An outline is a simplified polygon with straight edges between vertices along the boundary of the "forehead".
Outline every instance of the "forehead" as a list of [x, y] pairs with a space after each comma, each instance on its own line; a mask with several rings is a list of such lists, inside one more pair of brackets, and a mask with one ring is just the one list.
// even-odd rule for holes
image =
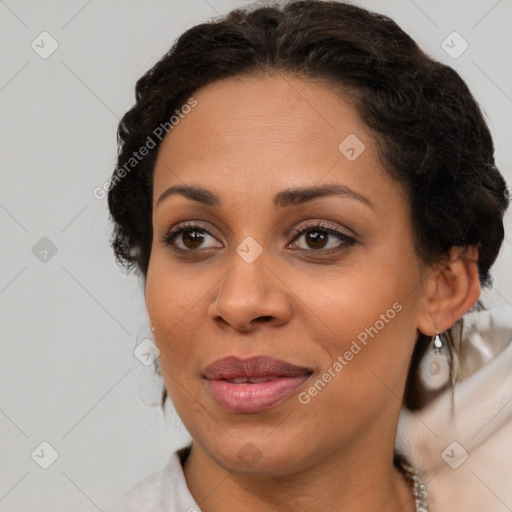
[[349, 97], [324, 83], [277, 73], [276, 74], [232, 78], [215, 82], [193, 93], [197, 105], [181, 118], [161, 144], [155, 169], [155, 201], [164, 187], [184, 181], [224, 188], [226, 192], [243, 189], [254, 193], [279, 187], [317, 184], [323, 180], [336, 181], [355, 188], [362, 187], [369, 194], [378, 194], [384, 183], [397, 187], [397, 183], [391, 180], [381, 165], [375, 138], [361, 120]]
[[348, 100], [327, 86], [282, 74], [231, 78], [215, 82], [193, 93], [198, 104], [172, 131], [162, 144], [162, 150], [169, 144], [173, 149], [181, 148], [182, 144], [191, 145], [198, 150], [205, 148], [211, 150], [243, 151], [259, 144], [266, 143], [279, 146], [303, 142], [306, 150], [323, 140], [319, 150], [324, 151], [329, 147], [333, 154], [337, 155], [337, 144], [333, 148], [331, 143], [348, 134], [347, 129], [357, 130], [362, 138], [369, 140], [370, 136], [357, 113]]

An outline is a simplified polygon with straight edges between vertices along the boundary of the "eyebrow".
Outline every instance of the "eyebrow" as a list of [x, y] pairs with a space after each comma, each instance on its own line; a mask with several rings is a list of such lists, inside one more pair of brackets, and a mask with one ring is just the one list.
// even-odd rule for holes
[[[331, 183], [318, 186], [291, 188], [285, 189], [279, 192], [274, 196], [273, 201], [275, 207], [284, 207], [302, 204], [320, 197], [337, 196], [352, 198], [364, 203], [374, 209], [374, 206], [369, 199], [348, 187], [348, 186], [337, 183]], [[168, 188], [160, 195], [155, 205], [155, 208], [167, 198], [173, 195], [181, 195], [187, 198], [212, 207], [218, 208], [222, 207], [222, 201], [216, 193], [203, 187], [195, 185], [176, 185]]]

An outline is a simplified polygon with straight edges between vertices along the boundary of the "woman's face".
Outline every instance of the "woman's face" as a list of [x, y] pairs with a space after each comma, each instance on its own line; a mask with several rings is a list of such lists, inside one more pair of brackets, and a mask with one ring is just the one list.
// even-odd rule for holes
[[197, 104], [168, 134], [160, 147], [154, 173], [153, 218], [154, 236], [146, 283], [145, 294], [166, 387], [178, 413], [198, 447], [220, 465], [232, 471], [273, 471], [276, 475], [307, 467], [337, 454], [392, 446], [407, 372], [417, 334], [425, 291], [422, 282], [425, 270], [413, 248], [410, 207], [404, 188], [385, 172], [377, 153], [377, 143], [347, 99], [324, 85], [281, 74], [220, 80], [194, 93]]

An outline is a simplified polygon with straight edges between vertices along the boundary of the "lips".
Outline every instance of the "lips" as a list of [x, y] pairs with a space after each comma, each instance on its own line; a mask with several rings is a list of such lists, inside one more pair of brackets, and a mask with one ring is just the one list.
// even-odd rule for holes
[[258, 356], [243, 360], [232, 356], [215, 361], [203, 371], [203, 376], [206, 380], [207, 388], [219, 405], [232, 412], [247, 413], [259, 412], [269, 408], [293, 394], [309, 377], [313, 373], [309, 369], [293, 365], [282, 360], [266, 356]]

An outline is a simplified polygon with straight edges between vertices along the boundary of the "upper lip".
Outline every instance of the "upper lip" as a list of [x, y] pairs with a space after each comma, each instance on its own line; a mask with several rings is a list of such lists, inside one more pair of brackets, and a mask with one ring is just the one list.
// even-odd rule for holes
[[297, 366], [282, 360], [267, 356], [256, 356], [246, 359], [240, 359], [234, 356], [229, 356], [215, 361], [205, 368], [203, 375], [206, 379], [213, 380], [233, 379], [246, 377], [250, 378], [273, 377], [293, 377], [305, 375], [313, 373], [306, 368]]

